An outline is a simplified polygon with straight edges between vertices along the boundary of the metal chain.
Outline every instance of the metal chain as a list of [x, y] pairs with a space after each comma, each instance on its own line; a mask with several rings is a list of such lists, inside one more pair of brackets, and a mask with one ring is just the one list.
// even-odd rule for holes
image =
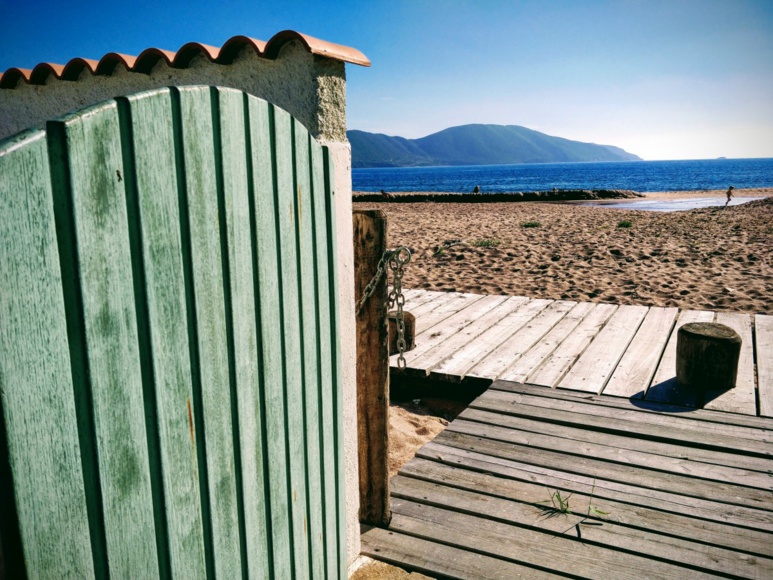
[[396, 325], [397, 329], [397, 339], [396, 343], [399, 354], [397, 364], [399, 370], [406, 368], [404, 353], [407, 347], [405, 339], [405, 328], [403, 310], [405, 298], [402, 292], [402, 281], [405, 265], [410, 262], [411, 256], [410, 250], [404, 246], [400, 246], [392, 250], [386, 250], [378, 263], [376, 273], [364, 290], [362, 296], [357, 304], [357, 315], [364, 307], [366, 302], [373, 294], [381, 278], [387, 270], [392, 270], [393, 286], [387, 297], [387, 309], [397, 307]]

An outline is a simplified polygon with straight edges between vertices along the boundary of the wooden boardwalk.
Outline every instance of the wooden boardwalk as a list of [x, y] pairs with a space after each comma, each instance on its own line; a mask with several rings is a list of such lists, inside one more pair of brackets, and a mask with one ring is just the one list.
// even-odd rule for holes
[[734, 328], [743, 340], [736, 387], [730, 391], [711, 393], [707, 398], [706, 409], [751, 415], [773, 416], [773, 316], [638, 306], [625, 306], [579, 302], [408, 290], [406, 294], [406, 308], [416, 316], [416, 348], [406, 354], [407, 372], [452, 381], [470, 377], [509, 381], [691, 407], [695, 406], [694, 395], [676, 389], [675, 378], [676, 330], [686, 322], [716, 321]]
[[[497, 381], [392, 479], [392, 519], [388, 529], [370, 528], [362, 536], [364, 554], [437, 577], [486, 579], [569, 577], [616, 579], [730, 577], [773, 579], [773, 418], [669, 406], [656, 402]], [[654, 328], [665, 314], [637, 309], [628, 314], [640, 324], [599, 323], [599, 318], [612, 319], [620, 309], [591, 318], [595, 307], [575, 319], [575, 327], [589, 320], [603, 329], [584, 334], [591, 350], [594, 336], [615, 335], [610, 345], [623, 362], [648, 319]], [[533, 317], [553, 318], [552, 329], [557, 329], [578, 306], [553, 303], [535, 307]], [[536, 340], [510, 341], [505, 332], [498, 337], [527, 354], [541, 343]], [[617, 375], [622, 363], [597, 365], [607, 384]], [[565, 372], [581, 386], [584, 374]], [[482, 307], [473, 320], [482, 321], [488, 317]], [[504, 315], [514, 318], [526, 302]], [[536, 337], [525, 322], [521, 332]], [[483, 358], [493, 368], [499, 358]], [[559, 348], [563, 342], [555, 334], [551, 339]], [[569, 372], [580, 365], [568, 363]], [[668, 345], [668, 336], [657, 339]]]

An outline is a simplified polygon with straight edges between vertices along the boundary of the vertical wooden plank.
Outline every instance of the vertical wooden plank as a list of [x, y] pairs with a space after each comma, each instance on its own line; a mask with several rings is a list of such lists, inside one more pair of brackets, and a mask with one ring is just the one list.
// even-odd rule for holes
[[587, 302], [581, 302], [576, 304], [558, 324], [546, 335], [519, 359], [517, 367], [502, 377], [502, 380], [517, 382], [526, 382], [530, 376], [541, 366], [567, 337], [571, 333], [575, 330], [580, 323], [593, 308], [595, 304]]
[[83, 345], [87, 359], [87, 374], [82, 384], [75, 386], [89, 392], [94, 425], [108, 562], [111, 576], [126, 577], [133, 575], [152, 577], [159, 575], [149, 467], [148, 448], [145, 427], [143, 393], [125, 191], [124, 169], [117, 104], [109, 102], [49, 124], [47, 130], [67, 153], [69, 160], [69, 180], [81, 302], [79, 314], [83, 322]]
[[223, 171], [223, 194], [227, 233], [227, 246], [230, 268], [230, 292], [232, 308], [236, 395], [231, 400], [237, 404], [233, 414], [238, 418], [238, 440], [234, 443], [240, 447], [241, 470], [236, 471], [240, 476], [243, 501], [244, 519], [242, 537], [248, 574], [249, 578], [267, 578], [271, 575], [268, 564], [269, 554], [265, 494], [262, 416], [261, 418], [259, 340], [257, 335], [250, 204], [249, 196], [251, 184], [252, 160], [246, 137], [246, 102], [243, 92], [230, 89], [219, 89], [221, 136], [221, 156]]
[[621, 306], [569, 370], [558, 386], [562, 388], [595, 392], [600, 394], [624, 353], [647, 313], [648, 308], [643, 306]]
[[607, 395], [642, 398], [654, 374], [673, 327], [679, 309], [673, 308], [662, 308], [652, 307], [645, 318], [603, 391]]
[[645, 395], [645, 399], [649, 401], [668, 403], [687, 406], [695, 406], [695, 393], [685, 389], [678, 389], [676, 378], [676, 346], [678, 329], [685, 324], [693, 322], [711, 322], [714, 317], [714, 312], [687, 310], [680, 313], [677, 322], [672, 330], [666, 346], [650, 386]]
[[[388, 335], [386, 295], [387, 291], [386, 277], [382, 276], [371, 296], [357, 314], [357, 396], [360, 514], [360, 522], [385, 526], [390, 520], [389, 500], [388, 449], [389, 373]], [[385, 214], [379, 210], [356, 210], [353, 215], [353, 241], [355, 264], [355, 302], [359, 303], [366, 288], [376, 274], [378, 265], [387, 247], [387, 222]]]
[[549, 305], [553, 301], [540, 299], [529, 300], [524, 298], [515, 297], [516, 300], [524, 300], [524, 304], [510, 314], [505, 317], [476, 339], [472, 344], [468, 344], [462, 352], [455, 353], [434, 370], [437, 374], [464, 376], [486, 356], [519, 330]]
[[181, 216], [189, 228], [190, 260], [195, 331], [197, 347], [199, 382], [200, 411], [197, 415], [197, 432], [199, 440], [199, 471], [202, 482], [202, 496], [208, 499], [211, 527], [212, 559], [211, 570], [217, 577], [235, 578], [241, 575], [240, 548], [231, 409], [228, 342], [225, 305], [223, 260], [228, 258], [221, 255], [218, 203], [218, 156], [215, 145], [218, 126], [213, 117], [214, 104], [209, 87], [181, 87], [179, 91], [183, 151], [185, 172], [187, 216]]
[[322, 578], [325, 574], [322, 510], [322, 479], [320, 463], [319, 404], [320, 389], [318, 369], [319, 359], [317, 336], [318, 299], [315, 289], [315, 247], [311, 185], [310, 136], [301, 123], [293, 118], [295, 188], [297, 217], [296, 228], [298, 248], [299, 290], [302, 339], [302, 353], [304, 429], [306, 453], [306, 490], [307, 514], [306, 531], [309, 543], [309, 572], [311, 577]]
[[263, 441], [264, 475], [267, 485], [264, 496], [268, 513], [267, 525], [272, 556], [268, 562], [272, 577], [287, 578], [292, 576], [293, 551], [291, 534], [289, 472], [285, 406], [289, 403], [285, 400], [282, 337], [282, 295], [280, 283], [279, 248], [275, 186], [273, 119], [273, 108], [265, 102], [254, 97], [248, 97], [248, 112], [250, 120], [249, 144], [253, 170], [252, 177], [251, 215], [253, 222], [253, 242], [255, 282], [257, 289], [257, 304], [256, 322], [259, 333], [261, 365], [261, 417], [264, 427]]
[[716, 322], [730, 327], [738, 333], [742, 341], [735, 388], [719, 393], [707, 393], [704, 408], [753, 415], [757, 415], [754, 369], [753, 343], [751, 322], [751, 315], [744, 313], [717, 312]]
[[554, 301], [549, 304], [516, 333], [510, 336], [474, 367], [467, 372], [467, 376], [474, 376], [495, 379], [514, 370], [519, 359], [526, 352], [546, 334], [571, 310], [575, 303], [564, 301]]
[[311, 145], [312, 181], [312, 209], [316, 255], [315, 270], [315, 293], [318, 298], [317, 337], [319, 353], [319, 386], [320, 412], [318, 427], [318, 434], [320, 445], [320, 462], [322, 473], [323, 536], [325, 551], [325, 578], [338, 578], [338, 541], [336, 529], [336, 463], [338, 459], [335, 438], [335, 382], [333, 374], [334, 364], [333, 359], [334, 349], [330, 339], [332, 326], [331, 313], [330, 279], [335, 273], [330, 271], [329, 254], [336, 249], [330, 246], [327, 236], [327, 217], [324, 154], [322, 147], [312, 140]]
[[94, 578], [94, 570], [79, 446], [59, 259], [55, 228], [46, 140], [42, 131], [23, 134], [0, 145], [0, 335], [0, 454], [3, 466], [0, 472], [0, 495], [2, 499], [0, 527], [5, 573], [8, 578], [27, 576], [31, 578], [62, 577]]
[[338, 270], [335, 189], [335, 166], [328, 148], [323, 146], [325, 179], [326, 225], [329, 251], [328, 256], [330, 283], [331, 334], [329, 338], [333, 355], [331, 359], [334, 365], [332, 376], [334, 380], [335, 414], [336, 485], [337, 502], [336, 500], [338, 544], [338, 577], [344, 577], [348, 572], [347, 529], [346, 509], [347, 502], [344, 454], [343, 401], [343, 388], [341, 375], [340, 320], [341, 313], [338, 290]]
[[147, 417], [149, 438], [156, 437], [158, 441], [157, 474], [160, 486], [161, 505], [157, 506], [155, 515], [165, 529], [170, 572], [173, 577], [200, 577], [205, 576], [204, 542], [195, 445], [189, 340], [182, 255], [173, 111], [170, 90], [165, 89], [119, 99], [119, 106], [132, 133], [134, 165], [133, 176], [127, 171], [126, 179], [134, 181], [136, 208], [130, 206], [131, 226], [137, 230], [136, 252], [140, 263], [135, 274], [144, 293], [142, 305], [138, 296], [138, 309], [144, 308], [146, 338], [143, 346], [151, 373], [150, 385], [146, 384], [146, 406], [154, 404], [153, 414]]
[[294, 574], [303, 579], [309, 575], [306, 509], [306, 477], [302, 374], [302, 342], [299, 307], [298, 251], [296, 235], [297, 216], [293, 169], [293, 119], [287, 112], [275, 107], [274, 116], [276, 191], [280, 277], [280, 285], [282, 297], [283, 360], [285, 368], [286, 426], [288, 438], [288, 457], [290, 472], [291, 503], [290, 507], [293, 548]]
[[759, 408], [759, 415], [773, 417], [773, 316], [761, 315], [757, 314], [755, 318], [755, 334], [757, 369]]
[[531, 384], [555, 387], [607, 321], [617, 309], [617, 305], [605, 304], [596, 304], [593, 308], [553, 352], [548, 358], [527, 380]]

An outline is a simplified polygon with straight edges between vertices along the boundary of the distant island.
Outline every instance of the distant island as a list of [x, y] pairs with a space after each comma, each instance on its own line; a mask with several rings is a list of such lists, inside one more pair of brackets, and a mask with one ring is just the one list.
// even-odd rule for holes
[[641, 161], [640, 157], [615, 146], [580, 142], [548, 135], [521, 126], [509, 125], [471, 124], [446, 129], [419, 139], [410, 139], [355, 130], [346, 131], [352, 148], [352, 166], [356, 168], [477, 165], [490, 165], [536, 163], [625, 161]]

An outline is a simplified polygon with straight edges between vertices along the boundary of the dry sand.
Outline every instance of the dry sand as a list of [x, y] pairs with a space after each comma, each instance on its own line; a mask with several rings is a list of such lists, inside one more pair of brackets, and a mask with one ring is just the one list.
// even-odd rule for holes
[[[515, 295], [543, 298], [773, 314], [773, 198], [733, 207], [700, 209], [668, 213], [551, 203], [524, 202], [510, 203], [355, 203], [355, 208], [378, 208], [388, 214], [389, 246], [407, 245], [414, 253], [403, 282], [408, 287], [432, 290]], [[724, 192], [699, 192], [647, 194], [652, 198], [717, 197], [724, 200]], [[773, 189], [735, 190], [738, 197], [761, 197], [773, 195]], [[631, 221], [631, 227], [618, 227], [620, 221]], [[530, 222], [538, 223], [539, 227], [524, 227]], [[495, 246], [481, 246], [490, 240]]]

